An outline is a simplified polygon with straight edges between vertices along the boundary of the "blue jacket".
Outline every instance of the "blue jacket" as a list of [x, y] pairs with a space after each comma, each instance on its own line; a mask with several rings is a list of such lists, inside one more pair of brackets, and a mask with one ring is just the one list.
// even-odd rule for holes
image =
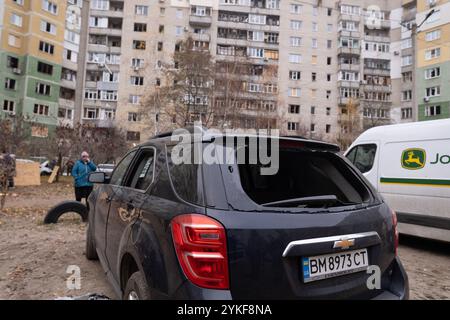
[[78, 160], [75, 164], [72, 170], [72, 175], [74, 179], [75, 187], [79, 187], [92, 186], [94, 184], [88, 181], [89, 173], [96, 171], [97, 168], [95, 164], [91, 161], [89, 163], [85, 164], [82, 160]]

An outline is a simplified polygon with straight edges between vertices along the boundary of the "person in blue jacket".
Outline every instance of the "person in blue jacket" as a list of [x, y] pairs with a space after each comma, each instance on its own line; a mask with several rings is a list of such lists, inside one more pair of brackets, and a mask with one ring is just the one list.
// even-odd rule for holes
[[97, 168], [95, 164], [90, 160], [89, 155], [86, 151], [82, 151], [81, 158], [76, 162], [72, 170], [72, 175], [74, 179], [75, 193], [76, 201], [81, 202], [82, 198], [85, 198], [87, 203], [87, 199], [93, 189], [93, 185], [88, 179], [90, 172], [95, 172]]

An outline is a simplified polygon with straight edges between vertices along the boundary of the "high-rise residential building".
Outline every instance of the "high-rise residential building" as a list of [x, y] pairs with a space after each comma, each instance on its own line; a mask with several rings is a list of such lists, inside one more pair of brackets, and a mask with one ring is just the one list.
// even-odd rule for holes
[[58, 124], [72, 126], [74, 122], [76, 108], [81, 108], [82, 100], [82, 94], [76, 94], [77, 90], [82, 91], [82, 81], [84, 73], [86, 47], [86, 23], [88, 12], [87, 8], [90, 2], [83, 0], [68, 0], [67, 3], [65, 23], [64, 34], [64, 45], [60, 86], [60, 93], [58, 103]]
[[[450, 74], [450, 1], [446, 0], [417, 0], [417, 16], [416, 20], [419, 25], [416, 38], [417, 45], [416, 64], [416, 92], [418, 108], [417, 120], [421, 121], [437, 119], [450, 117], [450, 92], [449, 88]], [[427, 15], [434, 9], [433, 15]], [[426, 19], [424, 24], [420, 23]]]
[[58, 125], [58, 118], [66, 118], [70, 121], [73, 116], [75, 83], [78, 69], [77, 60], [78, 49], [81, 30], [80, 17], [82, 0], [69, 0], [65, 1], [47, 0], [36, 1], [28, 0], [3, 0], [0, 6], [0, 22], [1, 33], [0, 54], [0, 102], [2, 115], [9, 114], [23, 115], [29, 119], [31, 126], [31, 136], [47, 137], [50, 131]]
[[395, 8], [391, 13], [391, 20], [392, 24], [391, 35], [391, 59], [392, 97], [393, 106], [392, 104], [391, 119], [393, 123], [399, 123], [417, 121], [417, 111], [415, 83], [416, 35], [415, 29], [416, 25], [417, 0], [402, 1], [401, 7]]
[[[283, 134], [301, 135], [332, 140], [348, 130], [340, 120], [349, 103], [356, 106], [361, 115], [361, 126], [368, 127], [390, 122], [393, 98], [392, 57], [400, 57], [402, 53], [391, 49], [391, 10], [403, 7], [400, 0], [353, 1], [317, 0], [201, 0], [178, 1], [160, 0], [147, 3], [135, 0], [123, 1], [91, 0], [90, 9], [86, 73], [81, 121], [107, 127], [116, 123], [125, 128], [130, 141], [138, 141], [158, 131], [161, 119], [155, 109], [153, 130], [144, 130], [139, 113], [139, 105], [148, 92], [160, 86], [167, 66], [174, 65], [173, 56], [180, 41], [190, 36], [199, 49], [209, 49], [217, 64], [219, 72], [227, 73], [237, 61], [243, 66], [235, 77], [242, 91], [238, 102], [239, 108], [228, 121], [234, 121], [234, 127], [253, 128], [261, 120], [271, 127], [279, 127]], [[214, 99], [217, 107], [227, 103], [226, 99], [219, 96]], [[219, 114], [214, 124], [223, 125], [224, 118]], [[401, 14], [396, 25], [403, 19]]]
[[[118, 109], [119, 93], [119, 74], [120, 74], [122, 83], [126, 83], [125, 75], [119, 72], [126, 68], [125, 59], [121, 59], [122, 54], [126, 55], [128, 51], [131, 52], [134, 48], [125, 48], [125, 42], [132, 37], [132, 30], [128, 30], [124, 24], [124, 11], [125, 1], [91, 0], [90, 5], [87, 40], [86, 65], [82, 108], [80, 111], [80, 116], [83, 123], [91, 123], [101, 127], [108, 127], [112, 126]], [[147, 39], [141, 39], [143, 40], [135, 46], [142, 48], [143, 53]], [[135, 15], [128, 13], [128, 23], [133, 23]], [[143, 5], [140, 7], [146, 7], [148, 13], [148, 5]], [[134, 2], [139, 3], [136, 1], [128, 1], [125, 3]]]

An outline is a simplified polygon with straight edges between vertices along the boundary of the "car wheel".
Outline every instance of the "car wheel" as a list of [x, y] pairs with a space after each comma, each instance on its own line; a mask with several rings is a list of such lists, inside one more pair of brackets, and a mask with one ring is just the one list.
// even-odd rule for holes
[[123, 300], [151, 300], [150, 290], [144, 277], [142, 273], [139, 271], [134, 273], [133, 273], [127, 282], [123, 297]]
[[86, 254], [86, 258], [89, 260], [98, 260], [98, 256], [96, 250], [96, 248], [94, 240], [93, 231], [91, 227], [90, 229], [90, 224], [87, 225], [86, 238], [86, 250], [85, 248]]

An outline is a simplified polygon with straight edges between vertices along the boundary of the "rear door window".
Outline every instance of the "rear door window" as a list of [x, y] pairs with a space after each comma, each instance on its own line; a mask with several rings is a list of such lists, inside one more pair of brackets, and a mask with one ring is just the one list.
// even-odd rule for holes
[[144, 148], [138, 156], [134, 166], [131, 171], [129, 179], [125, 185], [128, 187], [139, 190], [146, 190], [150, 186], [153, 181], [154, 175], [154, 170], [155, 150], [152, 148]]
[[359, 145], [354, 147], [347, 155], [348, 160], [350, 161], [363, 173], [369, 172], [372, 168], [374, 164], [374, 161], [377, 149], [377, 144], [365, 144], [363, 145]]

